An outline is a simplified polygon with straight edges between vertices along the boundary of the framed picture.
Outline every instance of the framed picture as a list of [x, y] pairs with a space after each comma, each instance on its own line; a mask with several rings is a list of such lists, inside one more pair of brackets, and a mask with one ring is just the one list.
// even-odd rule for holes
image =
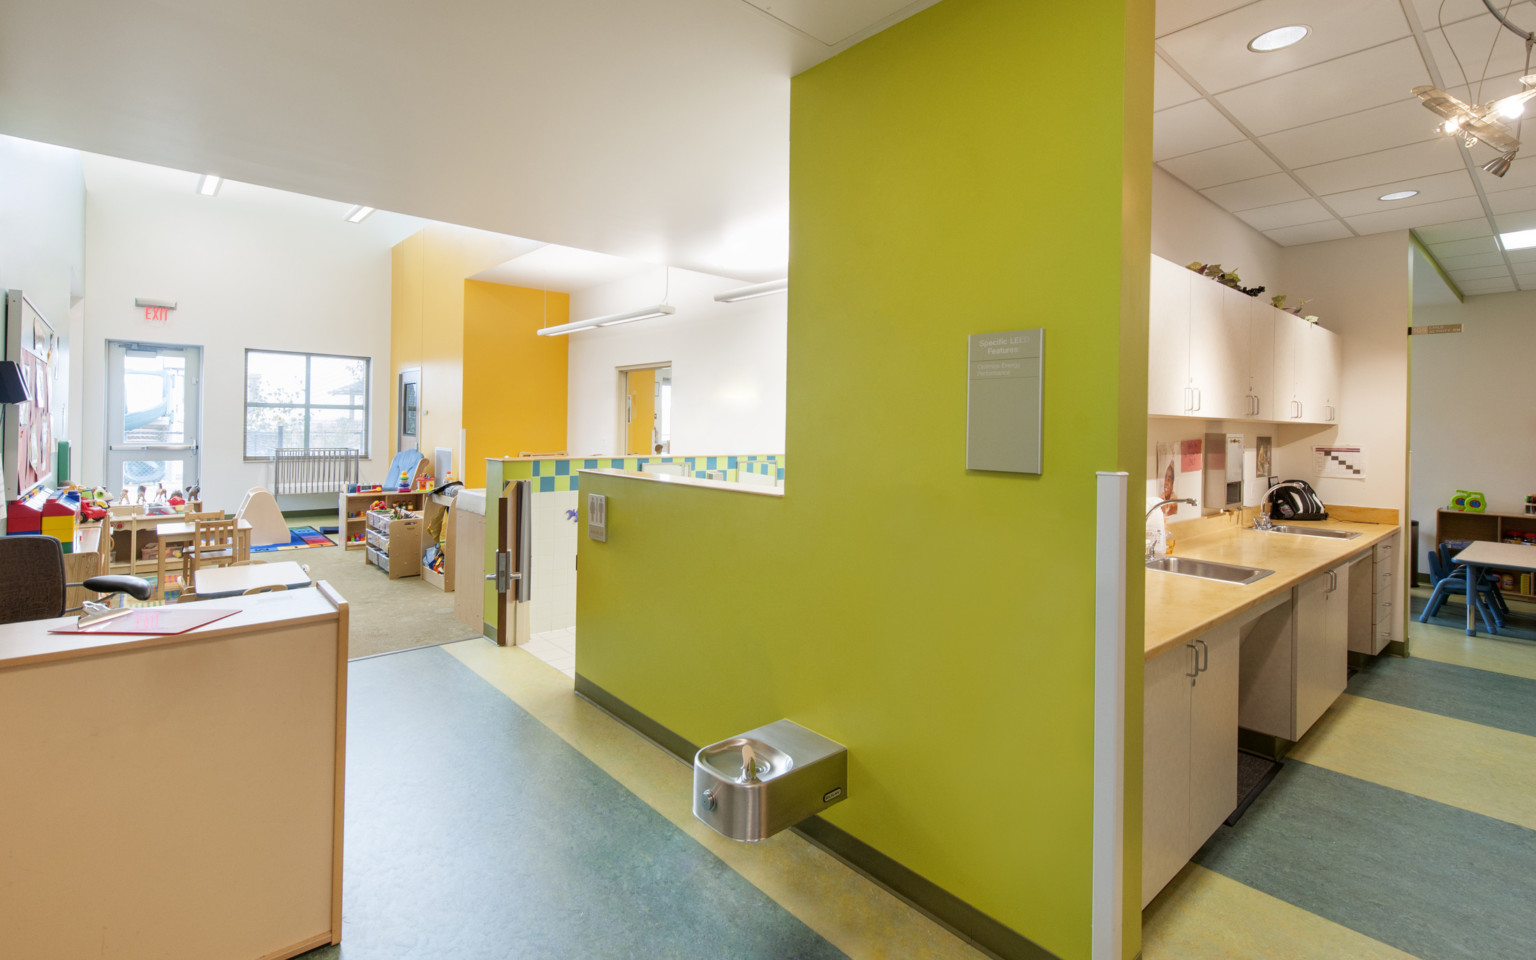
[[1265, 478], [1273, 476], [1272, 457], [1272, 437], [1260, 436], [1256, 438], [1256, 477]]

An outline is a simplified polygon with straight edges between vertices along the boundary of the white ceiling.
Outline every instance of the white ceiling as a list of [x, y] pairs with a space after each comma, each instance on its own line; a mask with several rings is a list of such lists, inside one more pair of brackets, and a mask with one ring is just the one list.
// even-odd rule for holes
[[568, 293], [625, 279], [647, 272], [654, 273], [657, 279], [657, 300], [662, 300], [665, 267], [600, 253], [552, 244], [538, 244], [527, 252], [474, 275], [470, 279], [544, 290]]
[[[1497, 154], [1480, 143], [1469, 151], [1435, 132], [1437, 119], [1408, 91], [1416, 85], [1434, 84], [1469, 102], [1485, 102], [1518, 91], [1526, 54], [1523, 41], [1499, 25], [1480, 0], [1242, 0], [1163, 0], [1158, 4], [1153, 157], [1159, 166], [1283, 246], [1413, 228], [1464, 293], [1475, 294], [1536, 288], [1536, 251], [1502, 252], [1494, 238], [1497, 232], [1536, 226], [1536, 144], [1501, 180], [1478, 169]], [[1307, 24], [1311, 34], [1293, 47], [1263, 54], [1247, 51], [1247, 42], [1266, 30], [1289, 24]], [[1536, 1], [1500, 0], [1498, 7], [1526, 29], [1536, 28]], [[1401, 190], [1420, 191], [1408, 200], [1382, 201], [1380, 195]]]
[[391, 211], [753, 281], [785, 276], [787, 262], [789, 78], [935, 0], [591, 0], [371, 0], [366, 4], [281, 0], [31, 0], [0, 5], [0, 133]]

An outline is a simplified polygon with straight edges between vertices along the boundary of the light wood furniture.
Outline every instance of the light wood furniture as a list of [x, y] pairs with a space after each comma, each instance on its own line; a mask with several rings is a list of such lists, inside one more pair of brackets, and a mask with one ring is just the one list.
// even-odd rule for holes
[[[165, 556], [172, 544], [187, 544], [196, 536], [196, 524], [182, 521], [160, 522], [153, 530], [160, 541], [155, 569], [156, 577], [155, 598], [164, 600], [165, 596], [165, 585], [166, 579]], [[249, 559], [251, 526], [248, 521], [236, 520], [235, 557], [236, 561]]]
[[[1525, 534], [1536, 540], [1536, 515], [1488, 513], [1474, 513], [1441, 508], [1436, 512], [1435, 545], [1447, 541], [1484, 541], [1503, 542], [1506, 537], [1517, 539], [1516, 535]], [[1516, 577], [1513, 587], [1505, 587], [1502, 592], [1508, 598], [1536, 601], [1536, 585], [1530, 591], [1520, 590], [1520, 579]], [[1495, 568], [1495, 572], [1515, 572], [1516, 568]]]
[[1240, 667], [1240, 727], [1293, 742], [1301, 738], [1346, 687], [1348, 676], [1348, 566], [1347, 562], [1295, 586], [1292, 602], [1278, 606], [1243, 628]]
[[1390, 537], [1376, 544], [1371, 553], [1359, 558], [1350, 566], [1349, 617], [1349, 650], [1353, 653], [1378, 655], [1397, 639], [1395, 632], [1395, 609], [1399, 602], [1396, 576], [1399, 536], [1395, 533]]
[[273, 494], [265, 488], [259, 486], [250, 488], [235, 515], [239, 519], [249, 521], [252, 526], [252, 544], [257, 545], [287, 545], [290, 541], [290, 531]]
[[243, 594], [254, 588], [276, 585], [292, 588], [308, 587], [312, 580], [300, 563], [289, 561], [282, 562], [232, 565], [199, 570], [195, 573], [193, 582], [199, 599], [206, 599]]
[[1146, 906], [1218, 828], [1236, 805], [1239, 654], [1239, 631], [1237, 623], [1225, 624], [1145, 663], [1143, 796], [1142, 907]]
[[390, 580], [419, 575], [422, 571], [421, 556], [422, 519], [419, 513], [397, 519], [384, 511], [370, 511], [367, 515], [366, 548], [366, 562], [386, 571]]
[[169, 956], [280, 960], [340, 940], [348, 635], [348, 604], [326, 583], [316, 589], [212, 601], [207, 607], [241, 612], [184, 635], [167, 637], [48, 634], [72, 618], [0, 625], [0, 761], [7, 787], [0, 791], [0, 823], [6, 824], [6, 856], [0, 858], [0, 947], [8, 958], [109, 956], [117, 960], [157, 960]]
[[[71, 552], [64, 555], [66, 583], [78, 583], [88, 578], [106, 574], [110, 565], [111, 536], [104, 531], [102, 521], [78, 523]], [[65, 601], [67, 610], [80, 607], [85, 600], [99, 600], [101, 595], [77, 586], [66, 591]]]
[[1467, 592], [1467, 621], [1466, 632], [1468, 636], [1476, 636], [1476, 616], [1479, 603], [1476, 582], [1482, 574], [1491, 570], [1506, 570], [1524, 573], [1536, 573], [1536, 546], [1518, 544], [1481, 542], [1472, 544], [1456, 554], [1455, 561], [1464, 566]]
[[180, 582], [184, 585], [193, 582], [193, 577], [199, 569], [224, 565], [237, 561], [235, 541], [237, 526], [237, 520], [194, 520], [194, 533], [192, 539], [181, 551], [182, 570]]
[[415, 512], [421, 512], [428, 491], [413, 491], [404, 493], [386, 490], [381, 492], [351, 494], [342, 492], [339, 499], [339, 529], [345, 550], [365, 550], [366, 514], [373, 502], [381, 500], [388, 506], [398, 505]]
[[423, 507], [422, 539], [421, 548], [423, 556], [435, 541], [440, 547], [444, 558], [443, 572], [439, 573], [423, 564], [421, 574], [423, 580], [446, 592], [452, 592], [455, 588], [455, 568], [456, 526], [453, 509], [455, 497], [440, 494], [428, 496]]

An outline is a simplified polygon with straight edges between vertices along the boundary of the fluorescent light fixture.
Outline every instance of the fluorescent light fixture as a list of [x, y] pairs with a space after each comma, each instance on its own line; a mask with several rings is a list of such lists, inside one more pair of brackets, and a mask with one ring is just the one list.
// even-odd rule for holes
[[374, 207], [358, 205], [353, 207], [345, 216], [346, 221], [352, 223], [360, 223], [375, 211]]
[[602, 326], [610, 326], [674, 314], [675, 308], [666, 304], [659, 304], [628, 312], [587, 319], [540, 329], [536, 333], [541, 336], [553, 336], [567, 334]]
[[1247, 44], [1248, 50], [1256, 52], [1271, 52], [1291, 46], [1305, 38], [1310, 33], [1310, 28], [1304, 25], [1290, 25], [1273, 29], [1260, 34]]
[[1536, 247], [1536, 229], [1526, 229], [1528, 230], [1513, 231], [1500, 234], [1500, 241], [1505, 251], [1524, 249]]
[[736, 302], [774, 294], [787, 291], [788, 279], [784, 278], [717, 293], [714, 298], [718, 302]]
[[201, 176], [198, 184], [197, 191], [200, 195], [207, 196], [213, 196], [218, 192], [223, 181], [223, 178], [210, 174], [205, 174]]
[[1418, 195], [1419, 191], [1415, 190], [1405, 190], [1388, 193], [1377, 198], [1382, 201], [1393, 201], [1406, 199]]

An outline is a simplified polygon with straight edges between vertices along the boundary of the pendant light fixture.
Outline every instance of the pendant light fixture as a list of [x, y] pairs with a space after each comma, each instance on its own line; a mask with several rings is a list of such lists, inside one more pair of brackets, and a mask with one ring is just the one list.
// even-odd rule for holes
[[735, 302], [769, 295], [787, 291], [788, 278], [780, 279], [729, 290], [716, 294], [713, 298], [718, 302]]

